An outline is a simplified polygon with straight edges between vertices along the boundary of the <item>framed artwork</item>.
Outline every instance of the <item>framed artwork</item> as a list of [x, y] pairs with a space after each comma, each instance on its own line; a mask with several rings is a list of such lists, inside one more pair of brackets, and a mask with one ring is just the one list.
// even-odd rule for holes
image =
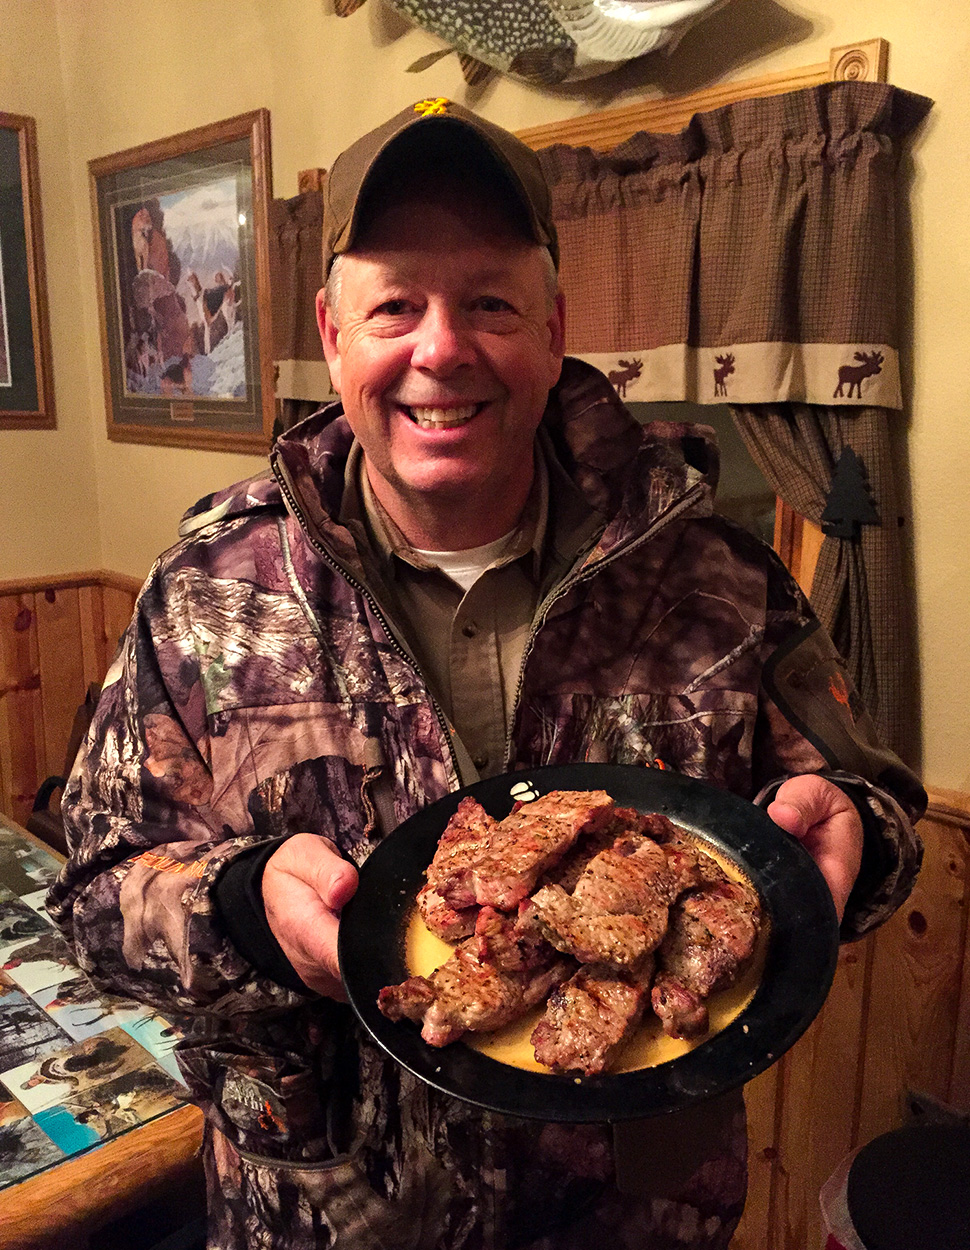
[[89, 162], [97, 255], [108, 435], [111, 440], [258, 453], [269, 447], [275, 410], [269, 277], [268, 208], [271, 192], [269, 111], [259, 110]]
[[0, 428], [52, 428], [56, 425], [54, 403], [35, 121], [29, 117], [0, 112]]

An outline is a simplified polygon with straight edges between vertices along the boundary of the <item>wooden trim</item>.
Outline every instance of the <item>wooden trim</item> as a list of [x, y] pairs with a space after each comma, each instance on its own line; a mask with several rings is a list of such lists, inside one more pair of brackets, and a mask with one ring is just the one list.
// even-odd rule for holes
[[615, 109], [598, 111], [517, 131], [518, 138], [535, 150], [558, 144], [607, 150], [625, 141], [639, 131], [670, 133], [682, 129], [695, 113], [708, 111], [743, 100], [785, 93], [823, 84], [829, 81], [887, 81], [889, 43], [883, 39], [872, 39], [831, 49], [829, 61], [740, 81], [729, 81], [685, 95], [642, 101]]
[[0, 581], [0, 596], [6, 595], [23, 594], [97, 585], [110, 587], [136, 594], [140, 591], [144, 580], [133, 576], [107, 570], [93, 570], [78, 572]]
[[739, 82], [727, 82], [687, 95], [644, 101], [610, 110], [604, 110], [517, 131], [518, 138], [535, 150], [558, 144], [607, 150], [623, 142], [639, 131], [662, 133], [676, 132], [683, 128], [695, 113], [709, 111], [741, 100], [783, 93], [818, 85], [829, 80], [829, 66], [827, 62]]
[[202, 1112], [195, 1106], [186, 1105], [3, 1191], [0, 1195], [0, 1249], [5, 1250], [45, 1250], [85, 1244], [88, 1236], [100, 1227], [164, 1195], [189, 1188], [201, 1173]]
[[327, 170], [323, 168], [314, 168], [298, 171], [298, 194], [303, 194], [309, 192], [322, 192]]
[[962, 792], [927, 787], [929, 802], [925, 817], [961, 828], [970, 840], [970, 794]]

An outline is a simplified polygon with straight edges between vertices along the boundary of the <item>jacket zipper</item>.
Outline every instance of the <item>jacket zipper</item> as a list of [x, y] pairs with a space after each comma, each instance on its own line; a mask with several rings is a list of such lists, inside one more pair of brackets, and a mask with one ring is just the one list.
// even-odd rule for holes
[[383, 628], [392, 648], [413, 670], [422, 681], [448, 751], [453, 771], [459, 782], [463, 780], [452, 743], [450, 730], [443, 712], [430, 690], [422, 672], [414, 658], [398, 639], [388, 619], [367, 587], [341, 565], [312, 533], [305, 515], [297, 502], [284, 471], [279, 465], [278, 458], [274, 456], [271, 460], [271, 466], [290, 511], [298, 522], [310, 544], [333, 570], [345, 579], [350, 586], [365, 598]]
[[510, 769], [513, 744], [513, 732], [524, 682], [525, 669], [537, 635], [553, 606], [571, 590], [586, 581], [617, 559], [632, 552], [690, 507], [703, 492], [705, 488], [703, 483], [697, 483], [687, 491], [668, 512], [656, 520], [639, 537], [620, 547], [615, 552], [573, 575], [568, 575], [552, 591], [537, 609], [521, 660], [515, 695], [509, 720], [505, 749], [504, 768], [506, 772]]

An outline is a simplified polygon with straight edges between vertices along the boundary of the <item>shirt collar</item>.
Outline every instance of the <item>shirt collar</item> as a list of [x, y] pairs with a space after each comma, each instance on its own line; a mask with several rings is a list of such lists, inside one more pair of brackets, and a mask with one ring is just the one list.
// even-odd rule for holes
[[[382, 506], [374, 493], [367, 474], [362, 449], [356, 439], [347, 460], [343, 495], [341, 502], [340, 521], [354, 532], [362, 526], [387, 575], [393, 575], [394, 557], [416, 568], [429, 569], [436, 567], [413, 549], [400, 529]], [[536, 469], [527, 502], [515, 534], [499, 563], [503, 565], [530, 554], [533, 577], [538, 581], [541, 575], [542, 555], [549, 525], [550, 472], [547, 462], [546, 449], [537, 444]]]

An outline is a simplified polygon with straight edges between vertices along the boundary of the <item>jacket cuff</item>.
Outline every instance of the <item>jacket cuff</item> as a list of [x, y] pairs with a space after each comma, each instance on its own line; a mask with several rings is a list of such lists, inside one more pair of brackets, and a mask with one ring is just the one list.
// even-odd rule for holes
[[269, 926], [262, 895], [262, 879], [267, 862], [286, 838], [282, 837], [245, 849], [229, 862], [215, 881], [212, 892], [215, 906], [229, 939], [238, 952], [261, 973], [287, 989], [306, 995], [313, 993], [296, 972]]
[[[840, 938], [843, 942], [857, 940], [889, 918], [911, 892], [922, 860], [922, 844], [907, 813], [891, 795], [854, 774], [835, 772], [819, 772], [820, 776], [838, 786], [853, 802], [859, 812], [863, 829], [863, 848], [860, 869], [847, 901], [840, 929]], [[753, 800], [758, 806], [768, 807], [786, 778], [780, 778], [766, 785]]]

